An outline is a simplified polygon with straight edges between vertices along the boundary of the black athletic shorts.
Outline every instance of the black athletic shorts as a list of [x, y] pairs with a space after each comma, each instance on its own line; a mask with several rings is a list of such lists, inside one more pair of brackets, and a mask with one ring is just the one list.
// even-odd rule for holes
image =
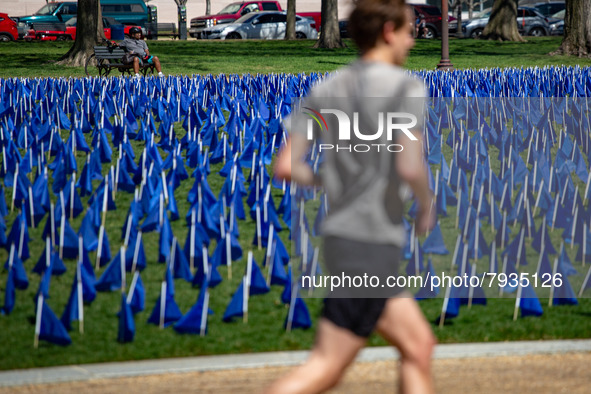
[[386, 283], [388, 277], [394, 277], [398, 275], [401, 249], [394, 245], [374, 244], [329, 236], [324, 239], [324, 251], [325, 263], [330, 275], [336, 275], [342, 277], [350, 277], [352, 282], [355, 282], [354, 277], [378, 277], [380, 284], [376, 287], [366, 286], [356, 287], [343, 286], [335, 289], [327, 294], [324, 304], [322, 316], [326, 318], [338, 326], [346, 329], [361, 337], [368, 337], [372, 332], [384, 308], [387, 299], [399, 296], [405, 289], [380, 285]]
[[326, 298], [324, 301], [324, 307], [322, 312], [322, 316], [338, 326], [348, 330], [360, 337], [367, 338], [373, 332], [385, 306], [387, 299], [381, 298]]

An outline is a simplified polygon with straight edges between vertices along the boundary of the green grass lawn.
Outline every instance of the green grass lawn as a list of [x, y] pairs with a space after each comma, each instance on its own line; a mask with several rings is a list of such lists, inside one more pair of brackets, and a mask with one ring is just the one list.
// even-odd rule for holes
[[[188, 75], [196, 74], [261, 73], [296, 73], [325, 72], [332, 71], [352, 61], [358, 54], [351, 40], [345, 40], [348, 48], [332, 50], [313, 49], [313, 41], [307, 40], [286, 42], [282, 41], [222, 41], [167, 41], [148, 41], [152, 54], [160, 57], [165, 73]], [[561, 37], [544, 37], [540, 38], [528, 38], [527, 42], [521, 43], [486, 41], [468, 39], [462, 40], [450, 39], [450, 59], [456, 68], [528, 67], [551, 65], [591, 65], [591, 59], [583, 59], [561, 56], [547, 56], [560, 45]], [[3, 66], [0, 70], [0, 77], [84, 77], [84, 69], [57, 66], [53, 63], [69, 50], [72, 42], [16, 42], [14, 43], [1, 43], [0, 50]], [[435, 69], [440, 59], [441, 42], [437, 40], [417, 40], [407, 62], [407, 67], [411, 69]]]
[[[216, 313], [209, 318], [208, 336], [180, 335], [170, 328], [162, 330], [146, 322], [156, 301], [164, 271], [164, 264], [157, 264], [158, 233], [149, 233], [143, 238], [149, 267], [141, 274], [146, 290], [146, 309], [135, 316], [136, 330], [135, 342], [125, 344], [117, 343], [117, 313], [120, 306], [120, 292], [99, 293], [96, 300], [85, 308], [84, 334], [78, 333], [76, 322], [71, 333], [73, 344], [65, 348], [42, 342], [37, 350], [33, 349], [35, 304], [34, 299], [40, 277], [29, 272], [43, 251], [41, 235], [45, 219], [39, 228], [31, 230], [31, 258], [24, 263], [31, 283], [26, 291], [17, 290], [15, 308], [10, 316], [0, 316], [0, 339], [2, 346], [0, 369], [11, 369], [79, 363], [297, 349], [309, 349], [314, 340], [314, 330], [322, 303], [321, 299], [305, 299], [315, 324], [311, 330], [296, 330], [287, 334], [282, 327], [288, 309], [280, 301], [281, 288], [274, 286], [270, 294], [250, 298], [248, 322], [222, 323], [221, 318], [245, 268], [245, 258], [233, 265], [233, 278], [229, 281], [226, 266], [219, 269], [225, 281], [211, 292], [211, 308]], [[346, 49], [327, 51], [312, 49], [310, 41], [282, 42], [233, 42], [161, 41], [149, 43], [152, 52], [160, 57], [167, 73], [188, 75], [213, 73], [303, 73], [332, 71], [352, 61], [357, 54], [349, 41]], [[547, 307], [547, 300], [541, 299], [545, 314], [540, 318], [527, 318], [512, 322], [514, 298], [511, 294], [504, 299], [489, 298], [487, 306], [462, 307], [460, 316], [441, 328], [432, 326], [440, 342], [502, 341], [506, 340], [575, 338], [590, 337], [591, 300], [580, 298], [578, 306]], [[540, 66], [551, 65], [591, 65], [591, 59], [552, 57], [545, 55], [559, 46], [560, 38], [533, 38], [524, 43], [503, 43], [469, 40], [451, 40], [451, 59], [456, 67], [465, 68]], [[82, 77], [83, 69], [59, 67], [51, 63], [68, 50], [69, 43], [18, 43], [0, 44], [3, 66], [0, 70], [0, 77]], [[116, 201], [118, 209], [107, 214], [107, 229], [113, 256], [118, 252], [122, 225], [132, 196], [124, 192], [118, 192]], [[411, 69], [433, 69], [439, 60], [439, 41], [420, 40], [413, 50], [407, 64]], [[75, 267], [74, 261], [66, 261], [69, 271], [61, 277], [53, 277], [48, 303], [59, 317], [67, 301]], [[193, 183], [191, 179], [182, 183], [175, 194], [181, 219], [172, 223], [173, 232], [183, 246], [187, 232], [183, 218], [189, 207], [186, 196]], [[257, 263], [262, 264], [264, 250], [257, 250], [251, 244], [256, 225], [249, 218], [240, 225], [240, 241], [245, 255], [252, 249]], [[196, 300], [199, 291], [182, 280], [177, 280], [175, 298], [182, 312], [186, 312]], [[457, 233], [455, 226], [455, 208], [449, 207], [449, 218], [441, 221], [446, 246], [452, 253]], [[441, 311], [441, 299], [422, 301], [421, 305], [429, 321], [434, 321]], [[223, 179], [217, 175], [221, 165], [215, 165], [208, 180], [215, 194], [221, 189]], [[437, 272], [449, 271], [450, 256], [433, 256]], [[535, 269], [537, 256], [527, 240], [529, 270]], [[3, 301], [7, 272], [0, 269], [0, 301]], [[550, 233], [555, 247], [560, 245], [560, 231]], [[491, 164], [495, 170], [499, 169], [495, 151], [490, 151]], [[582, 279], [580, 275], [571, 281], [577, 293]], [[371, 345], [385, 345], [382, 340], [374, 336], [369, 341]], [[80, 170], [86, 157], [79, 151], [77, 159]], [[83, 215], [71, 222], [73, 228], [78, 230]], [[478, 261], [480, 271], [488, 265], [488, 258]], [[9, 229], [16, 215], [14, 211], [6, 220]], [[132, 141], [136, 154], [142, 150], [142, 144]], [[7, 252], [1, 249], [0, 262], [7, 261]], [[449, 161], [452, 152], [445, 146], [443, 152]], [[181, 138], [185, 132], [176, 125], [177, 137]], [[492, 240], [490, 231], [484, 230], [488, 243]], [[279, 191], [273, 192], [277, 202], [281, 196]], [[584, 273], [579, 261], [574, 267]], [[576, 251], [567, 249], [572, 260]], [[288, 246], [287, 234], [283, 232], [282, 237]]]

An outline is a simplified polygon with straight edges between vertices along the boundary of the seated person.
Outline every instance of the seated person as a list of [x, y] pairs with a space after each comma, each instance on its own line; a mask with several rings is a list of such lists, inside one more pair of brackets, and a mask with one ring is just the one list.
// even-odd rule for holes
[[154, 65], [160, 77], [164, 76], [161, 70], [161, 65], [157, 56], [150, 56], [148, 47], [146, 43], [142, 38], [141, 28], [133, 27], [129, 30], [130, 37], [126, 38], [120, 46], [123, 47], [128, 54], [136, 55], [133, 58], [133, 68], [135, 73], [135, 77], [140, 77], [139, 71], [140, 65], [150, 64]]

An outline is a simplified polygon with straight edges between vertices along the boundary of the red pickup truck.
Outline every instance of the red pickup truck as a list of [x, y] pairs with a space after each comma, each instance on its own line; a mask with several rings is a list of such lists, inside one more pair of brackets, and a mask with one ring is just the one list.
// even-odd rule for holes
[[[191, 19], [189, 31], [189, 36], [196, 38], [201, 38], [201, 33], [203, 29], [217, 25], [231, 23], [242, 16], [251, 12], [268, 11], [283, 11], [281, 6], [278, 1], [260, 1], [248, 1], [238, 2], [230, 4], [221, 10], [218, 14], [212, 15], [201, 16]], [[304, 18], [314, 19], [315, 27], [318, 31], [320, 28], [320, 12], [296, 13]]]

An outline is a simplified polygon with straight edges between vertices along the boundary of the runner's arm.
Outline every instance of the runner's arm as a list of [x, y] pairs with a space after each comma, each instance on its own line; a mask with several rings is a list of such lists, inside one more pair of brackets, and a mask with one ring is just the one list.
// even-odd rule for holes
[[311, 167], [305, 162], [304, 158], [308, 150], [309, 144], [308, 140], [302, 135], [294, 132], [290, 137], [279, 155], [275, 164], [274, 172], [276, 177], [288, 181], [294, 181], [301, 185], [310, 185], [314, 184], [314, 175]]
[[433, 196], [429, 186], [428, 177], [423, 155], [423, 142], [420, 133], [414, 133], [418, 140], [414, 141], [405, 142], [403, 151], [397, 154], [396, 161], [396, 170], [398, 174], [411, 188], [415, 197], [418, 201], [419, 205], [419, 210], [416, 222], [416, 231], [420, 234], [429, 230], [433, 227], [435, 222], [434, 213], [431, 207]]

